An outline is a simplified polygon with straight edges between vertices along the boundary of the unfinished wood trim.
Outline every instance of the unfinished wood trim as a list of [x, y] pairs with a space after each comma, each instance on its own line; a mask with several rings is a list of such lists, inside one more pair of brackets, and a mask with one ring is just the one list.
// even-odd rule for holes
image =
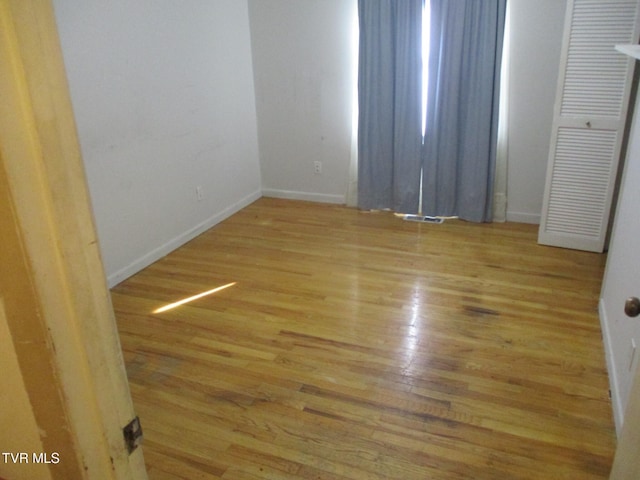
[[[37, 350], [47, 352], [54, 371], [53, 380], [60, 392], [77, 459], [77, 475], [60, 474], [57, 468], [52, 469], [53, 478], [146, 478], [141, 449], [128, 456], [121, 430], [134, 416], [123, 360], [99, 252], [52, 6], [49, 0], [0, 0], [2, 31], [0, 50], [0, 88], [4, 93], [3, 108], [0, 112], [0, 141], [3, 181], [14, 212], [16, 236], [20, 241], [26, 271], [34, 295], [31, 303], [40, 305], [39, 315], [43, 330], [38, 332], [39, 340], [51, 348]], [[25, 377], [37, 376], [37, 372], [22, 367]], [[17, 351], [21, 366], [27, 362], [24, 352]]]
[[[2, 365], [2, 388], [0, 388], [0, 443], [3, 452], [45, 452], [34, 410], [31, 407], [24, 376], [22, 374], [9, 325], [3, 298], [0, 295], [0, 365]], [[49, 465], [40, 463], [36, 464], [17, 464], [0, 457], [0, 478], [35, 478], [45, 480], [52, 480]], [[5, 234], [8, 230], [3, 220], [0, 230]], [[6, 244], [3, 240], [0, 255], [5, 251]], [[4, 258], [0, 258], [3, 269], [6, 264]], [[5, 204], [0, 199], [0, 207]], [[5, 291], [4, 286], [0, 286], [1, 291]]]

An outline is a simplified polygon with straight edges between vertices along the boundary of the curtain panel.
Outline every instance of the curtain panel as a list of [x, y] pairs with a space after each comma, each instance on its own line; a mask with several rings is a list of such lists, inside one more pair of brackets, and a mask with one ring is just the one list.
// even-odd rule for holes
[[421, 77], [422, 0], [359, 0], [359, 64], [358, 87], [359, 116], [358, 129], [358, 206], [362, 209], [388, 209], [408, 213], [417, 213], [419, 204], [422, 137]]
[[491, 221], [498, 129], [500, 76], [506, 5], [506, 0], [430, 0], [431, 12], [429, 64], [429, 83], [427, 97], [427, 115], [423, 157], [423, 211], [424, 215], [458, 216], [463, 219], [478, 222]]

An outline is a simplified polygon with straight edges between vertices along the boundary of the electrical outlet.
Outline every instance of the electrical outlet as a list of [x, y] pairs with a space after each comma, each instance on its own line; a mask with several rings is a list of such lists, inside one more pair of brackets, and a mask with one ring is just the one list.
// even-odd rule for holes
[[321, 174], [322, 172], [322, 162], [320, 161], [314, 161], [314, 173], [317, 174]]
[[202, 201], [204, 197], [203, 190], [201, 186], [197, 186], [196, 189], [196, 193], [197, 199], [198, 201]]

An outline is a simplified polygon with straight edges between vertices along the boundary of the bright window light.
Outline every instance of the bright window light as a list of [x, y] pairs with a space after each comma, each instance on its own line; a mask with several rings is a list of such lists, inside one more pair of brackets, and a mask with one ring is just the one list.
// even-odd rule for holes
[[422, 134], [425, 135], [426, 129], [427, 97], [428, 87], [429, 48], [430, 44], [430, 1], [426, 0], [423, 5], [422, 32]]

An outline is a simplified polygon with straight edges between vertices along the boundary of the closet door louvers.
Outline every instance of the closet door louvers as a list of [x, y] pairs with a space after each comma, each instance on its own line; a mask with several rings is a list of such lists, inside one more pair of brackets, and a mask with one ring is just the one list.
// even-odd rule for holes
[[605, 243], [629, 100], [634, 62], [616, 50], [614, 45], [636, 43], [638, 39], [638, 0], [568, 0], [563, 44], [542, 215], [538, 241], [542, 244], [601, 252]]

